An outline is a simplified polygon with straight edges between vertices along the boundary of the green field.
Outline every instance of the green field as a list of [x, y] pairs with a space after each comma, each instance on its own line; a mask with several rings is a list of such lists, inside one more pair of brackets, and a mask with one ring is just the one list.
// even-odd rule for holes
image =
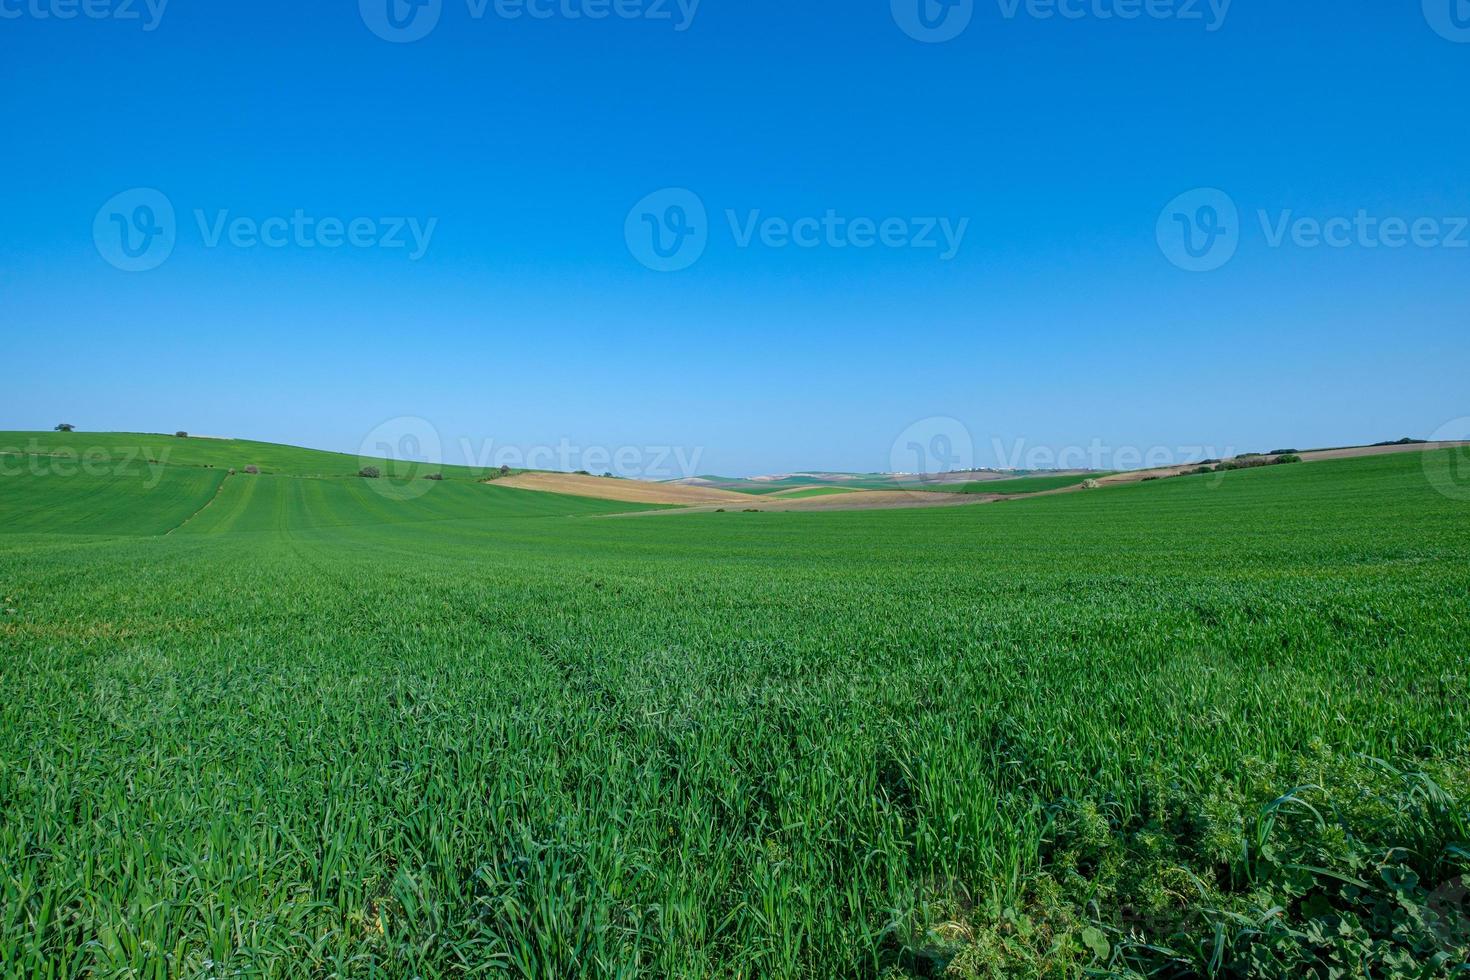
[[491, 470], [461, 466], [415, 463], [379, 459], [365, 460], [360, 456], [243, 440], [198, 437], [182, 438], [173, 435], [102, 432], [48, 433], [0, 431], [0, 456], [51, 454], [76, 462], [77, 467], [103, 468], [101, 464], [114, 463], [140, 471], [149, 469], [150, 462], [181, 466], [243, 469], [255, 465], [262, 473], [304, 476], [355, 476], [365, 464], [374, 462], [386, 475], [421, 476], [430, 472], [442, 474], [446, 480], [479, 480], [491, 475]]
[[842, 487], [815, 487], [782, 494], [782, 499], [802, 499], [856, 492], [854, 488]]
[[[0, 964], [9, 976], [579, 977], [1448, 976], [1470, 956], [1463, 876], [1470, 867], [1470, 502], [1430, 485], [1468, 487], [1451, 450], [1242, 471], [971, 507], [866, 512], [607, 516], [637, 508], [482, 485], [238, 475], [184, 466], [125, 474], [0, 469]], [[308, 472], [284, 451], [254, 454], [264, 470]]]
[[1089, 479], [1096, 479], [1110, 474], [1105, 472], [1083, 474], [1032, 476], [1010, 479], [987, 481], [976, 481], [953, 484], [937, 484], [926, 488], [940, 491], [973, 494], [1028, 494], [1077, 486]]

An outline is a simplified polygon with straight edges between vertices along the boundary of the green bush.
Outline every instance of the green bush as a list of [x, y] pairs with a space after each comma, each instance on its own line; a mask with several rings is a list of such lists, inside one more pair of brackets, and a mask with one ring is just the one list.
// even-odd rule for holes
[[359, 477], [366, 479], [378, 479], [382, 476], [379, 468], [372, 466], [363, 467], [359, 472]]

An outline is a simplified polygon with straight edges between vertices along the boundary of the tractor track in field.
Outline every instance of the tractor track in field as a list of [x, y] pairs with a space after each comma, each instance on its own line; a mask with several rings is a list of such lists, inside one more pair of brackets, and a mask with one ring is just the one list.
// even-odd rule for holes
[[166, 532], [162, 536], [169, 536], [184, 527], [217, 501], [222, 492], [223, 488], [230, 478], [230, 474], [226, 473], [217, 486], [213, 495], [195, 511], [183, 520], [180, 524]]

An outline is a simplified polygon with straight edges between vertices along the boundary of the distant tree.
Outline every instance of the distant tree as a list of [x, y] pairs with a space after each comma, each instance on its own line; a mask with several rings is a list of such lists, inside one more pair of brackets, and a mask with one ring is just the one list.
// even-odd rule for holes
[[443, 481], [444, 478], [442, 473], [432, 473], [424, 476], [424, 480], [437, 481]]
[[511, 471], [509, 465], [502, 465], [499, 469], [499, 476], [504, 477], [510, 475]]
[[381, 472], [377, 467], [371, 466], [362, 468], [359, 472], [359, 477], [366, 479], [379, 479], [381, 476]]
[[188, 433], [185, 431], [177, 431], [174, 435], [178, 438], [188, 438]]
[[245, 466], [243, 472], [252, 475], [256, 475], [260, 473], [258, 466], [252, 464]]
[[61, 432], [73, 432], [75, 429], [75, 425], [68, 423], [61, 423], [56, 425], [54, 431]]

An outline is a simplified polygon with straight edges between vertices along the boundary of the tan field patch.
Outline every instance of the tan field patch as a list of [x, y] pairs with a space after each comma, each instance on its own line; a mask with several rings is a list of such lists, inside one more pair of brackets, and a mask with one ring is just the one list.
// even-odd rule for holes
[[706, 504], [743, 505], [754, 498], [748, 495], [716, 488], [658, 483], [559, 473], [525, 473], [493, 481], [493, 485], [629, 503], [663, 504], [688, 506]]
[[894, 491], [860, 491], [797, 499], [783, 499], [778, 495], [742, 495], [743, 499], [736, 503], [704, 504], [680, 510], [657, 513], [707, 513], [721, 510], [730, 512], [745, 511], [770, 512], [820, 512], [962, 506], [996, 501], [1007, 498], [993, 494], [968, 494], [898, 490]]

